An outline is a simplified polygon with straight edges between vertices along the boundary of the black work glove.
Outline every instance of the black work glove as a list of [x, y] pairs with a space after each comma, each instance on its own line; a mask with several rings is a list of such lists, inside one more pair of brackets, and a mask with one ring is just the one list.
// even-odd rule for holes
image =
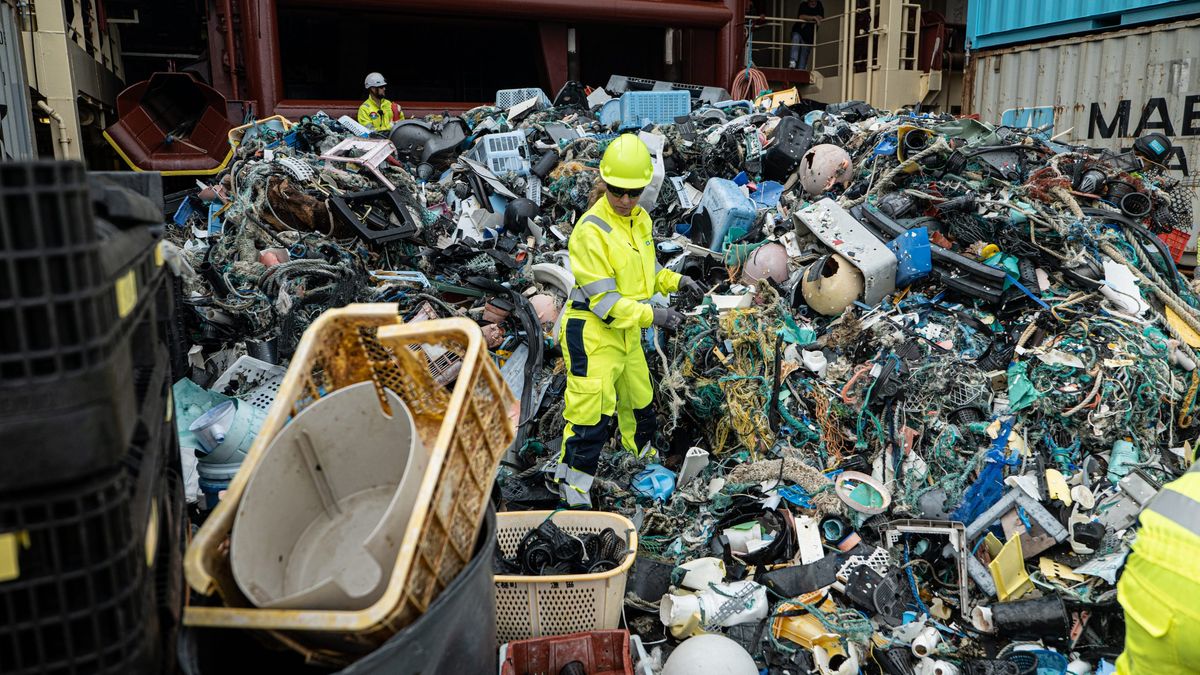
[[683, 321], [684, 315], [673, 308], [669, 307], [654, 307], [653, 310], [654, 317], [652, 325], [670, 330], [676, 329]]
[[678, 290], [680, 293], [697, 296], [703, 296], [704, 290], [700, 283], [688, 276], [684, 275], [680, 280]]

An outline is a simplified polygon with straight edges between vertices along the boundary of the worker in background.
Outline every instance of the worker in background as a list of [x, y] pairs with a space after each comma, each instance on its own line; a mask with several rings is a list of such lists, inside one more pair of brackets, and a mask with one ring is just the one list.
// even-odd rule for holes
[[614, 413], [617, 419], [622, 447], [641, 459], [652, 457], [656, 423], [650, 374], [642, 344], [642, 330], [651, 326], [675, 330], [684, 317], [673, 308], [652, 306], [647, 302], [655, 294], [679, 291], [701, 294], [698, 282], [657, 265], [650, 215], [637, 204], [644, 189], [652, 180], [653, 164], [648, 148], [635, 134], [620, 135], [609, 146], [600, 161], [600, 179], [593, 193], [593, 205], [576, 222], [568, 246], [575, 286], [569, 299], [561, 336], [567, 377], [564, 414], [566, 420], [559, 466], [555, 476], [563, 505], [573, 508], [590, 506], [590, 489], [603, 447], [609, 439]]
[[1194, 463], [1189, 471], [1163, 488], [1144, 509], [1139, 518], [1141, 526], [1117, 586], [1119, 602], [1126, 612], [1125, 648], [1116, 663], [1118, 675], [1171, 675], [1197, 672], [1200, 668], [1200, 463]]
[[403, 112], [399, 107], [385, 97], [387, 84], [383, 76], [377, 72], [372, 72], [365, 77], [364, 87], [368, 93], [368, 98], [360, 105], [357, 116], [357, 121], [364, 126], [373, 131], [385, 132], [389, 131], [393, 122], [405, 119]]
[[798, 10], [797, 21], [793, 24], [792, 33], [792, 44], [789, 65], [791, 69], [809, 70], [812, 62], [811, 58], [817, 26], [824, 17], [825, 11], [823, 4], [820, 0], [802, 0]]

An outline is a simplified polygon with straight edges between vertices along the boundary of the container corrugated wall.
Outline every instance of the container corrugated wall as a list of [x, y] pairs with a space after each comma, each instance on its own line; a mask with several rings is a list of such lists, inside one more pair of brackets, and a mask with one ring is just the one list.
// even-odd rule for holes
[[33, 159], [35, 154], [32, 128], [31, 105], [26, 77], [20, 31], [15, 8], [6, 2], [0, 1], [0, 104], [7, 106], [7, 111], [0, 123], [0, 133], [3, 139], [3, 152], [0, 159], [7, 160]]
[[968, 0], [968, 44], [973, 49], [990, 48], [1037, 40], [1048, 40], [1086, 32], [1115, 29], [1150, 22], [1162, 22], [1200, 13], [1200, 1], [1194, 0]]
[[969, 98], [964, 107], [989, 122], [1026, 126], [1054, 125], [1051, 132], [1060, 142], [1100, 148], [1129, 149], [1137, 136], [1154, 131], [1165, 133], [1177, 148], [1168, 164], [1193, 190], [1194, 220], [1200, 217], [1200, 201], [1196, 196], [1200, 182], [1200, 19], [971, 54], [964, 91]]

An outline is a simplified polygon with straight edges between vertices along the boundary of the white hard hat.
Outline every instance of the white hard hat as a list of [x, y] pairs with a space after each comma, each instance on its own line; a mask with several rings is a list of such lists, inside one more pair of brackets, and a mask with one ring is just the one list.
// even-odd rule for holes
[[377, 72], [371, 72], [365, 77], [364, 88], [370, 89], [369, 88], [386, 86], [387, 84], [383, 76]]

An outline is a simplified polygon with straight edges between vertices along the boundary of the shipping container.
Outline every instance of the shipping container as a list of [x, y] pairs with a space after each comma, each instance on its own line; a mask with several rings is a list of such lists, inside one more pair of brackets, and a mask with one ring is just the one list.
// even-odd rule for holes
[[984, 49], [1034, 41], [1063, 38], [1069, 35], [1131, 27], [1139, 24], [1163, 22], [1200, 14], [1200, 0], [1052, 0], [971, 0], [968, 4], [968, 46], [973, 49]]
[[8, 2], [0, 0], [0, 105], [5, 106], [4, 112], [0, 112], [0, 160], [27, 160], [35, 157], [30, 98], [25, 76], [24, 54], [21, 43], [21, 33], [17, 17], [17, 9]]
[[1137, 137], [1157, 130], [1169, 137], [1175, 148], [1167, 164], [1173, 175], [1181, 177], [1193, 193], [1193, 228], [1185, 263], [1195, 265], [1196, 220], [1200, 215], [1200, 202], [1197, 198], [1200, 174], [1200, 18], [1080, 37], [971, 53], [964, 91], [964, 109], [989, 122], [1024, 127], [1047, 127], [1047, 135], [1063, 143], [1116, 150], [1130, 148]]

